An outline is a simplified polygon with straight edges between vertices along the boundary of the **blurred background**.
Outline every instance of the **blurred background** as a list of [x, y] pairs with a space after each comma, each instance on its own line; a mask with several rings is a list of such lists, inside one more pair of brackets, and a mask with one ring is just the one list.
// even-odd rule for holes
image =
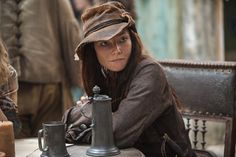
[[226, 60], [231, 61], [236, 60], [236, 11], [233, 9], [236, 5], [236, 1], [232, 0], [227, 1], [221, 0], [144, 0], [137, 0], [135, 3], [137, 14], [137, 22], [139, 31], [145, 44], [155, 57], [162, 59], [169, 58], [178, 58], [196, 60]]

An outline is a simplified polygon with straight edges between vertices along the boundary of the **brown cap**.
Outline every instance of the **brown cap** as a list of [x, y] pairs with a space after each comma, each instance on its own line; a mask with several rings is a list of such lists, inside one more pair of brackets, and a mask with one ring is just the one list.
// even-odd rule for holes
[[86, 10], [82, 15], [83, 29], [84, 37], [76, 49], [76, 52], [81, 59], [82, 51], [83, 47], [88, 43], [95, 42], [95, 41], [108, 40], [110, 39], [119, 33], [125, 28], [131, 27], [136, 33], [135, 23], [129, 13], [124, 10], [124, 6], [121, 3], [117, 2], [109, 2], [96, 6], [95, 6]]

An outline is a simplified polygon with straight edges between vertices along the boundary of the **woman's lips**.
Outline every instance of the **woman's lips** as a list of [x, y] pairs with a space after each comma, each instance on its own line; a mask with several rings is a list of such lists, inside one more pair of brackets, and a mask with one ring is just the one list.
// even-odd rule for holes
[[125, 58], [121, 58], [117, 59], [111, 60], [111, 62], [117, 62], [125, 60], [123, 59]]

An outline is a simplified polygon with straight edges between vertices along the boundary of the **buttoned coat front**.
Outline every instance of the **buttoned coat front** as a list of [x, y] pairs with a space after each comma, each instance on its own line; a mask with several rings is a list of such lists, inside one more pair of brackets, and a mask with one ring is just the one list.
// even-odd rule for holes
[[67, 0], [0, 0], [0, 36], [6, 44], [10, 57], [11, 63], [17, 71], [19, 78], [18, 78], [20, 82], [40, 83], [63, 83], [63, 87], [80, 86], [79, 77], [78, 64], [74, 60], [74, 50], [79, 41], [79, 27], [77, 22], [73, 15], [71, 7]]

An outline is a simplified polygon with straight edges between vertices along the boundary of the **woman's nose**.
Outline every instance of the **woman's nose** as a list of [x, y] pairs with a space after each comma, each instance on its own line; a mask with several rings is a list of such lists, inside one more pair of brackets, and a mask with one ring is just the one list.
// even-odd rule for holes
[[114, 43], [114, 47], [113, 52], [115, 54], [120, 54], [122, 52], [121, 49], [120, 45], [118, 43]]

